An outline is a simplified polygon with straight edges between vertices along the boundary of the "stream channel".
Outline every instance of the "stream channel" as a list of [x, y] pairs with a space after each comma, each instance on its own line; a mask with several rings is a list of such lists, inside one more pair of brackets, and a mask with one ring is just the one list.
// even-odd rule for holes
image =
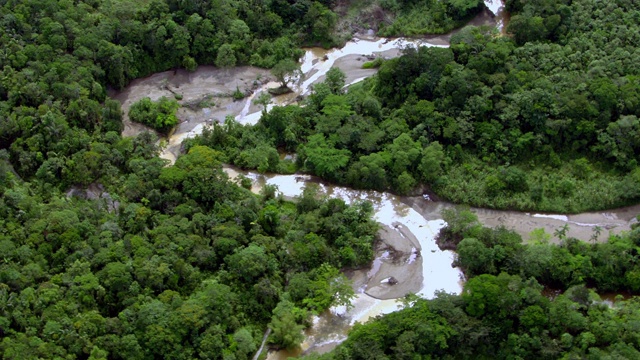
[[[347, 271], [346, 275], [352, 280], [356, 296], [352, 302], [353, 308], [347, 311], [344, 307], [333, 308], [313, 319], [313, 326], [305, 331], [306, 338], [300, 348], [294, 351], [279, 351], [269, 353], [268, 359], [283, 359], [309, 352], [328, 352], [346, 338], [347, 332], [355, 322], [364, 322], [373, 317], [398, 310], [401, 298], [407, 293], [415, 293], [426, 298], [432, 298], [435, 292], [440, 290], [450, 293], [460, 293], [464, 279], [460, 270], [451, 266], [455, 255], [452, 251], [440, 250], [435, 242], [435, 236], [445, 224], [441, 217], [441, 210], [453, 208], [457, 205], [440, 201], [431, 201], [427, 196], [417, 197], [405, 197], [383, 192], [358, 190], [329, 184], [313, 176], [305, 175], [273, 175], [241, 170], [228, 166], [224, 169], [233, 181], [240, 173], [253, 180], [252, 192], [259, 192], [265, 184], [276, 185], [285, 198], [291, 198], [302, 194], [304, 186], [308, 183], [319, 184], [320, 194], [343, 199], [347, 203], [358, 201], [368, 201], [374, 206], [374, 219], [382, 225], [375, 259], [369, 269]], [[549, 234], [566, 224], [569, 228], [568, 236], [584, 239], [591, 237], [596, 225], [603, 229], [598, 240], [605, 241], [609, 236], [629, 229], [640, 209], [640, 205], [608, 211], [567, 215], [541, 214], [471, 208], [483, 225], [492, 227], [503, 226], [514, 230], [527, 239], [532, 230], [542, 228]], [[398, 281], [394, 286], [389, 283], [390, 276]]]
[[[293, 352], [279, 351], [269, 353], [268, 359], [283, 359], [312, 351], [327, 352], [345, 339], [348, 331], [355, 322], [364, 322], [373, 317], [398, 310], [400, 303], [398, 299], [410, 292], [431, 299], [438, 290], [457, 294], [462, 290], [463, 278], [460, 270], [451, 266], [455, 255], [452, 251], [441, 251], [435, 243], [435, 236], [445, 224], [440, 215], [442, 210], [453, 207], [451, 203], [431, 201], [428, 197], [404, 197], [382, 192], [354, 190], [325, 183], [314, 177], [306, 175], [265, 175], [226, 166], [225, 170], [232, 180], [241, 173], [253, 180], [253, 191], [257, 192], [266, 184], [276, 185], [283, 196], [292, 197], [300, 195], [305, 184], [311, 182], [319, 184], [321, 192], [327, 196], [343, 198], [347, 203], [364, 200], [372, 202], [375, 212], [374, 218], [382, 225], [376, 257], [370, 269], [350, 271], [346, 274], [353, 282], [356, 295], [351, 309], [333, 308], [313, 319], [313, 325], [305, 332], [306, 338], [300, 349]], [[155, 101], [162, 96], [173, 97], [175, 93], [182, 95], [181, 106], [177, 114], [181, 122], [173, 133], [163, 144], [162, 157], [173, 163], [180, 153], [182, 140], [200, 134], [205, 126], [214, 122], [222, 122], [229, 115], [242, 124], [256, 124], [261, 116], [261, 109], [251, 102], [258, 94], [279, 85], [269, 79], [269, 71], [248, 66], [229, 69], [219, 69], [209, 66], [201, 66], [194, 72], [179, 70], [160, 73], [134, 81], [123, 91], [111, 95], [122, 103], [125, 127], [122, 136], [134, 136], [149, 129], [139, 124], [131, 123], [126, 115], [131, 104], [146, 96]], [[331, 67], [339, 67], [346, 75], [346, 83], [350, 85], [373, 75], [377, 69], [362, 69], [362, 64], [378, 56], [389, 58], [399, 56], [404, 46], [432, 46], [447, 47], [451, 34], [417, 40], [399, 39], [384, 39], [363, 35], [338, 49], [307, 48], [301, 64], [303, 76], [291, 86], [295, 92], [273, 98], [267, 110], [275, 106], [295, 103], [299, 97], [310, 93], [312, 85], [323, 80], [326, 73]], [[629, 229], [640, 209], [640, 205], [603, 212], [568, 215], [534, 214], [483, 209], [472, 209], [485, 226], [505, 226], [519, 232], [526, 240], [533, 229], [542, 228], [550, 234], [565, 224], [569, 225], [568, 235], [583, 239], [591, 238], [595, 225], [603, 229], [599, 240], [605, 240], [609, 235]], [[486, 0], [486, 9], [470, 22], [474, 25], [488, 25], [503, 28], [508, 16], [501, 11], [503, 5], [497, 0]], [[241, 101], [234, 101], [229, 96], [236, 88], [251, 94]], [[392, 276], [398, 282], [392, 285], [389, 280]]]

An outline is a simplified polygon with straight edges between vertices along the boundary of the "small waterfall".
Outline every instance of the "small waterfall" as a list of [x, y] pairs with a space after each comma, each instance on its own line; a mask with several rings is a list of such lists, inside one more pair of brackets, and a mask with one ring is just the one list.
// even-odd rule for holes
[[243, 118], [248, 114], [252, 104], [253, 99], [260, 93], [264, 90], [261, 88], [258, 90], [253, 92], [250, 96], [246, 97], [245, 103], [244, 106], [238, 115], [235, 117], [236, 121], [240, 121]]

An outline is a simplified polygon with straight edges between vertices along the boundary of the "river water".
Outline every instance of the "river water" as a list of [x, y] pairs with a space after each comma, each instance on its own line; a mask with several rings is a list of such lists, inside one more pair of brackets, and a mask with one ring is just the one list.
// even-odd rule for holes
[[[435, 243], [435, 236], [446, 223], [435, 216], [429, 220], [406, 202], [405, 198], [382, 192], [355, 190], [323, 183], [315, 177], [304, 175], [263, 175], [248, 171], [241, 171], [227, 166], [225, 170], [233, 180], [240, 173], [252, 179], [254, 184], [253, 191], [258, 193], [265, 184], [275, 185], [285, 197], [299, 196], [307, 183], [319, 184], [321, 194], [342, 199], [349, 203], [368, 200], [373, 206], [375, 219], [385, 226], [381, 234], [383, 241], [380, 245], [378, 255], [370, 269], [349, 272], [348, 276], [353, 280], [357, 296], [353, 301], [353, 308], [348, 311], [344, 308], [335, 308], [314, 319], [314, 324], [306, 333], [307, 337], [298, 352], [320, 349], [328, 350], [346, 337], [346, 332], [356, 321], [363, 322], [371, 317], [398, 310], [399, 303], [395, 300], [409, 293], [414, 293], [430, 298], [437, 289], [456, 294], [460, 291], [462, 275], [459, 269], [450, 267], [454, 257], [454, 252], [440, 250]], [[293, 354], [286, 352], [275, 352], [270, 355], [270, 359], [285, 358]], [[399, 282], [390, 286], [388, 279], [392, 276]]]
[[509, 14], [505, 11], [504, 6], [503, 0], [484, 0], [485, 7], [495, 16], [496, 22], [496, 26], [503, 34], [506, 27], [510, 18]]
[[[209, 91], [223, 93], [233, 92], [234, 86], [246, 89], [252, 93], [241, 101], [236, 102], [224, 97], [216, 97], [217, 106], [200, 109], [181, 109], [177, 117], [187, 120], [180, 123], [168, 140], [160, 156], [173, 163], [179, 154], [182, 141], [202, 133], [204, 126], [215, 121], [221, 122], [229, 115], [242, 124], [256, 124], [261, 116], [263, 110], [252, 102], [261, 93], [281, 85], [269, 80], [269, 76], [260, 69], [248, 67], [223, 71], [215, 68], [204, 67], [191, 74], [169, 72], [158, 74], [158, 78], [151, 78], [150, 82], [160, 84], [184, 95], [181, 104], [196, 101], [200, 95]], [[266, 110], [270, 110], [276, 105], [280, 106], [295, 103], [298, 97], [310, 94], [313, 85], [323, 80], [327, 71], [333, 67], [339, 67], [346, 74], [346, 84], [351, 85], [374, 74], [378, 69], [362, 69], [362, 64], [372, 57], [379, 56], [389, 58], [399, 56], [402, 48], [409, 46], [429, 46], [448, 47], [445, 39], [435, 38], [429, 41], [423, 40], [390, 39], [378, 38], [376, 39], [360, 39], [347, 42], [343, 48], [337, 49], [307, 48], [301, 62], [302, 77], [292, 80], [290, 86], [294, 92], [273, 97]], [[127, 97], [120, 97], [125, 113], [132, 100], [130, 94], [145, 94], [154, 100], [159, 97], [171, 95], [167, 89], [156, 88], [141, 80], [127, 88]], [[237, 72], [237, 82], [227, 79], [221, 82], [216, 82], [222, 75]], [[138, 125], [127, 123], [127, 125], [135, 129]], [[200, 89], [200, 93], [186, 90]], [[258, 81], [258, 76], [266, 81]]]
[[[181, 121], [169, 138], [162, 141], [164, 148], [160, 156], [173, 163], [181, 151], [181, 145], [184, 140], [202, 133], [204, 127], [215, 122], [223, 122], [228, 116], [243, 124], [256, 124], [261, 116], [261, 108], [252, 102], [261, 93], [278, 86], [267, 70], [248, 66], [225, 69], [220, 69], [210, 66], [200, 66], [196, 71], [191, 72], [181, 69], [159, 73], [134, 81], [121, 92], [109, 94], [115, 99], [120, 101], [124, 115], [123, 121], [125, 126], [122, 136], [133, 136], [150, 129], [140, 124], [130, 122], [127, 115], [130, 105], [146, 96], [155, 101], [164, 96], [170, 98], [181, 95], [181, 106], [176, 115]], [[302, 76], [291, 83], [292, 93], [274, 97], [267, 111], [277, 105], [281, 106], [295, 103], [299, 97], [310, 94], [313, 85], [324, 80], [326, 72], [333, 67], [338, 67], [345, 73], [347, 86], [359, 82], [376, 73], [378, 69], [363, 69], [362, 64], [374, 57], [394, 58], [400, 55], [403, 48], [409, 46], [425, 46], [448, 47], [449, 39], [454, 32], [445, 35], [431, 36], [424, 39], [389, 39], [365, 36], [348, 42], [341, 49], [306, 48], [301, 61]], [[472, 25], [499, 26], [505, 20], [498, 0], [486, 0], [487, 8], [471, 21]], [[240, 101], [233, 100], [229, 95], [238, 89], [250, 95]]]
[[[383, 225], [376, 257], [370, 269], [347, 272], [357, 293], [352, 309], [334, 308], [314, 318], [312, 327], [306, 331], [306, 338], [300, 349], [293, 352], [270, 352], [268, 359], [282, 359], [311, 351], [326, 352], [345, 339], [348, 331], [355, 322], [363, 322], [378, 315], [397, 311], [400, 305], [398, 299], [409, 293], [415, 293], [427, 298], [433, 297], [435, 291], [460, 293], [463, 281], [461, 271], [451, 266], [455, 253], [440, 250], [435, 243], [435, 236], [445, 224], [441, 217], [441, 210], [455, 206], [445, 202], [433, 202], [427, 197], [402, 197], [387, 193], [356, 190], [328, 184], [308, 175], [266, 175], [225, 167], [226, 171], [233, 180], [240, 172], [253, 180], [253, 191], [258, 191], [266, 184], [276, 185], [283, 196], [292, 197], [299, 196], [307, 183], [316, 183], [325, 195], [344, 199], [348, 203], [365, 200], [372, 203], [377, 221]], [[173, 163], [179, 154], [182, 141], [200, 133], [207, 124], [219, 122], [230, 116], [242, 124], [256, 124], [260, 117], [262, 109], [252, 103], [261, 92], [280, 85], [271, 80], [267, 71], [251, 67], [242, 67], [226, 70], [203, 66], [191, 73], [181, 70], [161, 73], [135, 81], [123, 91], [112, 96], [122, 102], [124, 113], [132, 103], [145, 96], [155, 100], [162, 96], [170, 97], [177, 93], [183, 95], [182, 106], [177, 115], [182, 121], [165, 143], [161, 156]], [[301, 64], [302, 77], [292, 82], [292, 93], [272, 98], [268, 111], [274, 106], [295, 103], [298, 97], [308, 94], [314, 84], [320, 82], [331, 67], [339, 67], [346, 75], [346, 84], [353, 84], [374, 74], [377, 69], [362, 69], [362, 64], [373, 56], [396, 57], [405, 46], [447, 46], [450, 35], [431, 37], [427, 40], [394, 40], [374, 38], [350, 41], [343, 48], [327, 50], [319, 48], [307, 48]], [[542, 228], [550, 234], [565, 224], [569, 225], [568, 235], [584, 239], [590, 238], [596, 225], [603, 229], [599, 240], [605, 240], [609, 235], [629, 229], [636, 214], [640, 213], [640, 205], [606, 212], [565, 215], [536, 214], [480, 209], [472, 209], [486, 226], [504, 225], [527, 237], [532, 230]], [[501, 27], [507, 18], [499, 0], [488, 0], [484, 2], [492, 13], [485, 11], [471, 22], [475, 25], [486, 24]], [[130, 123], [125, 115], [125, 136], [131, 136], [147, 129], [139, 125]], [[241, 101], [234, 101], [226, 95], [236, 89], [246, 90], [250, 95]], [[202, 104], [203, 96], [212, 101]], [[389, 281], [392, 277], [398, 282], [392, 285]]]
[[[342, 199], [349, 203], [366, 200], [372, 203], [374, 210], [374, 218], [385, 226], [380, 234], [381, 239], [376, 258], [370, 268], [346, 273], [353, 282], [357, 296], [353, 301], [354, 309], [335, 308], [314, 318], [312, 327], [306, 331], [306, 338], [300, 349], [292, 352], [286, 351], [270, 352], [268, 359], [282, 359], [312, 351], [322, 352], [330, 350], [346, 338], [347, 332], [356, 321], [364, 322], [373, 317], [398, 310], [401, 303], [397, 300], [409, 292], [431, 299], [438, 290], [453, 293], [460, 293], [463, 282], [461, 270], [451, 267], [455, 255], [452, 251], [441, 251], [435, 243], [435, 237], [445, 223], [441, 218], [441, 210], [453, 208], [457, 205], [441, 201], [435, 202], [426, 197], [405, 197], [382, 192], [357, 190], [329, 184], [315, 177], [307, 175], [277, 175], [261, 174], [251, 171], [242, 171], [232, 167], [224, 167], [227, 174], [234, 180], [240, 173], [253, 180], [252, 191], [257, 192], [266, 184], [275, 185], [284, 196], [292, 198], [301, 194], [306, 184], [318, 184], [321, 194]], [[609, 236], [629, 229], [640, 209], [640, 205], [604, 212], [585, 213], [573, 215], [541, 214], [471, 208], [478, 216], [480, 222], [488, 226], [505, 226], [514, 230], [528, 240], [531, 230], [542, 228], [550, 234], [565, 224], [569, 226], [568, 235], [587, 240], [593, 233], [595, 226], [603, 228], [599, 240], [604, 242]], [[387, 280], [393, 276], [399, 282], [391, 286]]]
[[[121, 92], [109, 95], [121, 102], [124, 118], [125, 129], [122, 136], [134, 136], [149, 129], [142, 125], [130, 122], [127, 115], [130, 105], [144, 97], [156, 100], [163, 96], [171, 98], [178, 94], [183, 98], [179, 102], [181, 106], [176, 115], [181, 121], [169, 138], [162, 142], [164, 148], [160, 156], [173, 163], [181, 151], [181, 145], [184, 140], [202, 133], [204, 127], [214, 122], [223, 122], [228, 116], [243, 124], [256, 124], [260, 118], [262, 109], [252, 102], [261, 93], [278, 86], [267, 70], [248, 66], [229, 69], [220, 69], [210, 66], [200, 66], [195, 72], [188, 72], [181, 69], [159, 73], [146, 78], [135, 80]], [[295, 103], [300, 96], [308, 95], [312, 90], [313, 85], [324, 80], [326, 72], [333, 67], [338, 67], [345, 73], [347, 86], [359, 82], [376, 73], [378, 69], [363, 69], [361, 65], [375, 57], [393, 58], [400, 55], [402, 49], [408, 46], [448, 47], [448, 41], [453, 33], [439, 36], [432, 36], [427, 39], [410, 39], [360, 38], [347, 42], [344, 47], [338, 49], [306, 48], [301, 61], [301, 77], [290, 82], [293, 93], [273, 97], [267, 111], [277, 105], [281, 106]], [[496, 25], [497, 18], [486, 9], [470, 22], [474, 25]], [[240, 101], [235, 101], [229, 96], [236, 88], [250, 95]]]

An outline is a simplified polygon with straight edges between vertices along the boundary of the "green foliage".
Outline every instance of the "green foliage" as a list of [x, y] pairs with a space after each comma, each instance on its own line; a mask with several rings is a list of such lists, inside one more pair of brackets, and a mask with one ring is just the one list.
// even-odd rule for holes
[[271, 70], [272, 75], [276, 78], [277, 81], [281, 83], [281, 88], [287, 88], [288, 83], [294, 80], [301, 75], [300, 69], [300, 65], [295, 61], [289, 58], [280, 61], [276, 64], [275, 64]]
[[481, 242], [473, 238], [464, 238], [457, 246], [458, 259], [455, 263], [469, 274], [491, 274], [495, 272], [494, 259], [495, 255], [493, 249], [487, 247]]
[[448, 225], [442, 229], [441, 234], [445, 234], [445, 236], [454, 237], [458, 237], [460, 241], [464, 236], [469, 236], [474, 233], [476, 229], [480, 226], [477, 215], [467, 208], [456, 209], [457, 208], [444, 209], [441, 214], [443, 219]]
[[253, 104], [262, 106], [262, 112], [263, 118], [267, 113], [267, 108], [268, 106], [271, 102], [272, 96], [267, 92], [262, 92], [253, 100]]
[[343, 89], [345, 85], [346, 76], [343, 71], [337, 67], [333, 67], [328, 70], [325, 76], [326, 78], [324, 82], [332, 93], [337, 95], [343, 93]]
[[259, 48], [251, 56], [251, 64], [257, 66], [265, 68], [272, 68], [280, 61], [286, 59], [291, 59], [296, 60], [301, 57], [305, 52], [301, 49], [297, 48], [296, 44], [287, 36], [283, 36], [271, 42], [264, 41]]
[[363, 62], [362, 68], [365, 69], [369, 69], [378, 68], [383, 64], [384, 60], [383, 58], [379, 57], [376, 58], [376, 59], [372, 61], [368, 61], [364, 63]]
[[622, 177], [616, 172], [599, 170], [584, 159], [571, 162], [564, 162], [556, 169], [543, 166], [532, 167], [522, 166], [519, 177], [509, 176], [512, 180], [511, 189], [506, 185], [507, 174], [504, 168], [488, 166], [477, 159], [471, 158], [464, 164], [453, 164], [448, 166], [448, 172], [440, 177], [433, 188], [438, 194], [455, 202], [468, 204], [474, 206], [486, 206], [497, 208], [530, 210], [571, 213], [595, 209], [606, 209], [624, 205], [636, 195], [631, 174]]
[[[468, 210], [443, 210], [443, 217], [448, 225], [440, 231], [438, 243], [457, 251], [456, 265], [460, 266], [469, 277], [485, 274], [495, 274], [503, 272], [528, 278], [532, 277], [545, 286], [557, 289], [566, 289], [574, 285], [587, 284], [601, 292], [638, 292], [637, 275], [640, 270], [635, 264], [637, 255], [640, 251], [637, 228], [624, 235], [610, 237], [607, 242], [599, 243], [595, 242], [587, 243], [567, 236], [568, 225], [557, 229], [554, 235], [561, 243], [560, 245], [549, 243], [551, 236], [540, 229], [534, 231], [528, 244], [522, 244], [522, 238], [514, 232], [503, 228], [491, 229], [477, 224], [477, 217]], [[600, 234], [594, 234], [595, 240]], [[602, 231], [596, 228], [596, 232]]]
[[241, 100], [245, 97], [245, 93], [238, 88], [240, 87], [236, 87], [236, 90], [233, 92], [232, 97], [233, 99], [237, 101], [237, 100]]
[[302, 30], [304, 38], [304, 43], [311, 45], [320, 45], [325, 47], [329, 47], [336, 44], [333, 34], [334, 27], [337, 21], [337, 15], [320, 2], [314, 1], [306, 8], [308, 9], [301, 20]]
[[382, 3], [382, 6], [392, 11], [397, 13], [396, 18], [388, 25], [381, 28], [379, 34], [383, 36], [412, 36], [428, 34], [444, 34], [462, 25], [482, 10], [483, 6], [483, 2], [478, 0], [449, 0], [445, 1], [427, 1], [423, 2], [409, 1], [386, 1]]
[[142, 123], [164, 134], [166, 134], [172, 130], [174, 126], [178, 124], [178, 119], [175, 114], [179, 106], [176, 100], [161, 97], [157, 102], [153, 102], [150, 98], [146, 97], [131, 105], [128, 115], [131, 121]]
[[616, 302], [614, 309], [601, 304], [599, 297], [583, 287], [575, 287], [550, 301], [541, 294], [543, 288], [534, 280], [523, 281], [520, 277], [503, 274], [497, 276], [484, 275], [473, 278], [466, 283], [462, 295], [439, 294], [432, 300], [418, 299], [400, 311], [379, 317], [363, 325], [355, 325], [347, 340], [330, 353], [322, 355], [320, 359], [438, 358], [485, 358], [500, 359], [523, 358], [568, 358], [609, 357], [634, 358], [640, 355], [636, 341], [629, 342], [628, 324], [638, 319], [639, 304], [635, 299]]
[[[343, 201], [316, 198], [310, 189], [297, 204], [285, 203], [269, 187], [260, 198], [229, 183], [219, 164], [226, 161], [266, 171], [290, 170], [293, 163], [280, 161], [277, 148], [300, 152], [295, 165], [337, 182], [409, 193], [422, 181], [453, 200], [496, 207], [575, 211], [624, 204], [640, 199], [640, 172], [637, 168], [639, 99], [636, 32], [638, 8], [634, 2], [573, 1], [545, 2], [506, 1], [513, 17], [509, 30], [514, 40], [483, 28], [468, 28], [453, 36], [451, 49], [409, 49], [403, 58], [382, 63], [378, 78], [355, 86], [343, 95], [344, 77], [336, 70], [309, 96], [306, 107], [279, 108], [253, 128], [229, 120], [206, 131], [171, 168], [157, 156], [156, 136], [148, 133], [123, 140], [120, 103], [106, 98], [106, 88], [122, 89], [131, 79], [178, 67], [194, 70], [198, 64], [277, 66], [284, 86], [299, 55], [296, 43], [331, 45], [337, 18], [325, 2], [163, 2], [98, 2], [7, 2], [3, 7], [0, 145], [0, 314], [1, 352], [6, 358], [133, 359], [158, 358], [245, 358], [256, 348], [260, 334], [271, 322], [277, 346], [296, 346], [305, 314], [348, 302], [352, 294], [337, 268], [365, 266], [373, 257], [372, 242], [377, 229], [368, 203], [347, 206]], [[548, 304], [533, 281], [521, 282], [515, 274], [557, 286], [590, 283], [602, 290], [640, 290], [636, 257], [639, 240], [635, 230], [606, 244], [580, 244], [559, 231], [563, 246], [536, 245], [524, 248], [509, 231], [481, 229], [468, 215], [446, 220], [461, 230], [459, 262], [471, 273], [508, 271], [511, 275], [474, 277], [461, 297], [444, 296], [432, 302], [417, 301], [407, 326], [394, 314], [392, 325], [355, 328], [353, 350], [345, 343], [344, 357], [367, 358], [414, 355], [501, 358], [618, 357], [637, 358], [634, 302], [611, 314], [592, 302], [587, 290], [577, 287]], [[419, 3], [386, 1], [385, 6], [401, 13], [383, 32], [444, 32], [478, 9], [479, 2], [457, 0]], [[129, 115], [165, 133], [176, 124], [174, 99], [154, 103], [147, 99], [133, 106]], [[105, 195], [93, 200], [72, 195], [90, 186]]]
[[[450, 48], [423, 47], [405, 49], [403, 56], [383, 62], [375, 78], [353, 86], [347, 94], [340, 94], [331, 78], [314, 86], [302, 109], [274, 110], [278, 116], [265, 116], [256, 130], [250, 130], [257, 142], [300, 153], [296, 166], [332, 181], [352, 186], [410, 194], [427, 184], [436, 194], [454, 202], [483, 207], [572, 213], [628, 205], [640, 198], [636, 173], [640, 143], [638, 138], [637, 69], [626, 65], [636, 49], [626, 32], [615, 31], [606, 24], [617, 23], [615, 12], [624, 17], [623, 24], [633, 24], [632, 18], [640, 9], [627, 3], [605, 5], [591, 0], [570, 3], [561, 2], [545, 5], [515, 2], [506, 5], [514, 8], [512, 25], [515, 41], [488, 27], [466, 27], [452, 36]], [[418, 5], [407, 3], [401, 6], [442, 6], [464, 12], [475, 8], [474, 1], [451, 1]], [[544, 31], [533, 30], [536, 21], [541, 22]], [[532, 24], [519, 25], [517, 17]], [[601, 35], [593, 35], [592, 28], [600, 29]], [[519, 40], [520, 35], [538, 40]]]
[[[104, 196], [93, 200], [55, 192], [44, 198], [31, 189], [39, 183], [27, 183], [14, 176], [0, 152], [2, 176], [0, 244], [3, 260], [0, 266], [0, 300], [25, 299], [11, 307], [0, 306], [1, 353], [6, 356], [19, 357], [117, 358], [142, 359], [149, 357], [187, 358], [192, 356], [220, 359], [225, 354], [244, 359], [253, 355], [263, 331], [269, 326], [273, 329], [272, 343], [285, 347], [296, 347], [302, 339], [302, 330], [311, 311], [320, 312], [331, 306], [347, 304], [353, 295], [352, 287], [337, 268], [368, 265], [373, 255], [373, 238], [378, 228], [371, 218], [371, 206], [366, 204], [347, 206], [344, 202], [315, 198], [303, 208], [271, 195], [257, 196], [230, 183], [221, 168], [225, 154], [205, 146], [194, 145], [170, 167], [157, 157], [156, 138], [146, 133], [134, 139], [121, 139], [115, 133], [104, 139], [116, 155], [97, 163], [113, 169], [104, 186], [93, 184]], [[108, 150], [95, 145], [91, 148], [97, 157]], [[26, 328], [26, 324], [37, 330], [38, 339]], [[287, 312], [275, 309], [288, 302]], [[43, 305], [32, 306], [37, 298]]]
[[296, 309], [293, 303], [283, 299], [274, 310], [272, 319], [269, 325], [273, 332], [269, 341], [277, 346], [288, 349], [292, 349], [296, 347], [304, 340], [304, 336], [302, 332], [303, 326], [297, 323], [295, 317], [294, 312]]
[[248, 283], [255, 281], [259, 277], [263, 275], [268, 275], [274, 271], [275, 271], [276, 265], [274, 260], [269, 258], [263, 247], [262, 247], [253, 244], [248, 247], [238, 250], [225, 261], [228, 265], [230, 271], [241, 279]]
[[318, 314], [332, 306], [345, 306], [349, 307], [351, 300], [355, 297], [355, 293], [348, 279], [337, 269], [326, 263], [324, 263], [316, 270], [314, 278], [311, 282], [309, 288], [312, 296], [302, 302], [313, 311]]
[[299, 153], [300, 158], [305, 162], [305, 166], [320, 176], [330, 178], [334, 178], [338, 170], [345, 167], [349, 161], [350, 152], [346, 150], [339, 150], [332, 147], [327, 144], [326, 140], [322, 134], [318, 134], [309, 138], [309, 143], [302, 148]]
[[215, 62], [216, 67], [225, 68], [235, 67], [237, 60], [232, 45], [228, 44], [224, 44], [218, 49], [217, 56]]
[[[158, 157], [157, 137], [150, 133], [123, 139], [119, 135], [123, 128], [119, 101], [107, 99], [107, 89], [122, 90], [132, 79], [181, 67], [193, 72], [201, 63], [225, 67], [250, 64], [275, 68], [285, 86], [303, 52], [296, 48], [300, 43], [334, 45], [336, 17], [325, 2], [259, 2], [250, 4], [237, 0], [206, 2], [144, 1], [81, 1], [11, 2], [2, 5], [4, 25], [0, 116], [0, 248], [3, 260], [0, 266], [0, 351], [6, 358], [123, 359], [170, 358], [245, 359], [256, 349], [260, 334], [271, 322], [278, 346], [295, 346], [308, 311], [320, 311], [336, 304], [346, 304], [353, 294], [337, 268], [365, 266], [372, 260], [376, 225], [371, 219], [371, 206], [306, 197], [301, 206], [285, 202], [268, 192], [260, 198], [228, 182], [220, 163], [233, 162], [264, 171], [292, 171], [292, 162], [279, 160], [278, 147], [294, 151], [320, 122], [307, 119], [314, 108], [282, 111], [283, 118], [267, 118], [255, 130], [230, 121], [215, 126], [203, 136], [210, 148], [193, 142], [172, 168]], [[332, 98], [319, 100], [319, 113], [333, 124], [368, 127], [352, 118], [357, 107], [377, 122], [382, 116], [381, 102], [376, 98], [341, 100], [344, 74], [332, 69], [325, 85]], [[182, 95], [175, 93], [174, 99], [142, 100], [131, 107], [128, 117], [166, 134], [178, 123], [175, 113]], [[344, 171], [350, 157], [349, 150], [331, 148], [335, 144], [359, 143], [342, 132], [340, 139], [327, 138], [309, 147], [310, 165], [322, 172]], [[361, 144], [368, 151], [379, 150], [384, 131], [363, 132]], [[274, 309], [288, 299], [287, 291], [292, 294], [291, 317]], [[413, 174], [398, 170], [393, 179], [410, 185]], [[211, 107], [210, 99], [205, 96], [197, 107]], [[92, 200], [79, 195], [89, 188]], [[302, 285], [296, 293], [290, 284]]]

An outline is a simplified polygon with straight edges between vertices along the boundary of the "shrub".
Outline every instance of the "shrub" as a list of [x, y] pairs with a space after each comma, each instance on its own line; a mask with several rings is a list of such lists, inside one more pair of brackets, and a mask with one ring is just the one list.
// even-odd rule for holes
[[144, 124], [156, 130], [161, 133], [166, 134], [176, 125], [178, 124], [178, 119], [175, 114], [179, 106], [176, 100], [164, 97], [160, 98], [157, 102], [153, 102], [150, 98], [145, 97], [131, 106], [128, 114], [131, 121]]

